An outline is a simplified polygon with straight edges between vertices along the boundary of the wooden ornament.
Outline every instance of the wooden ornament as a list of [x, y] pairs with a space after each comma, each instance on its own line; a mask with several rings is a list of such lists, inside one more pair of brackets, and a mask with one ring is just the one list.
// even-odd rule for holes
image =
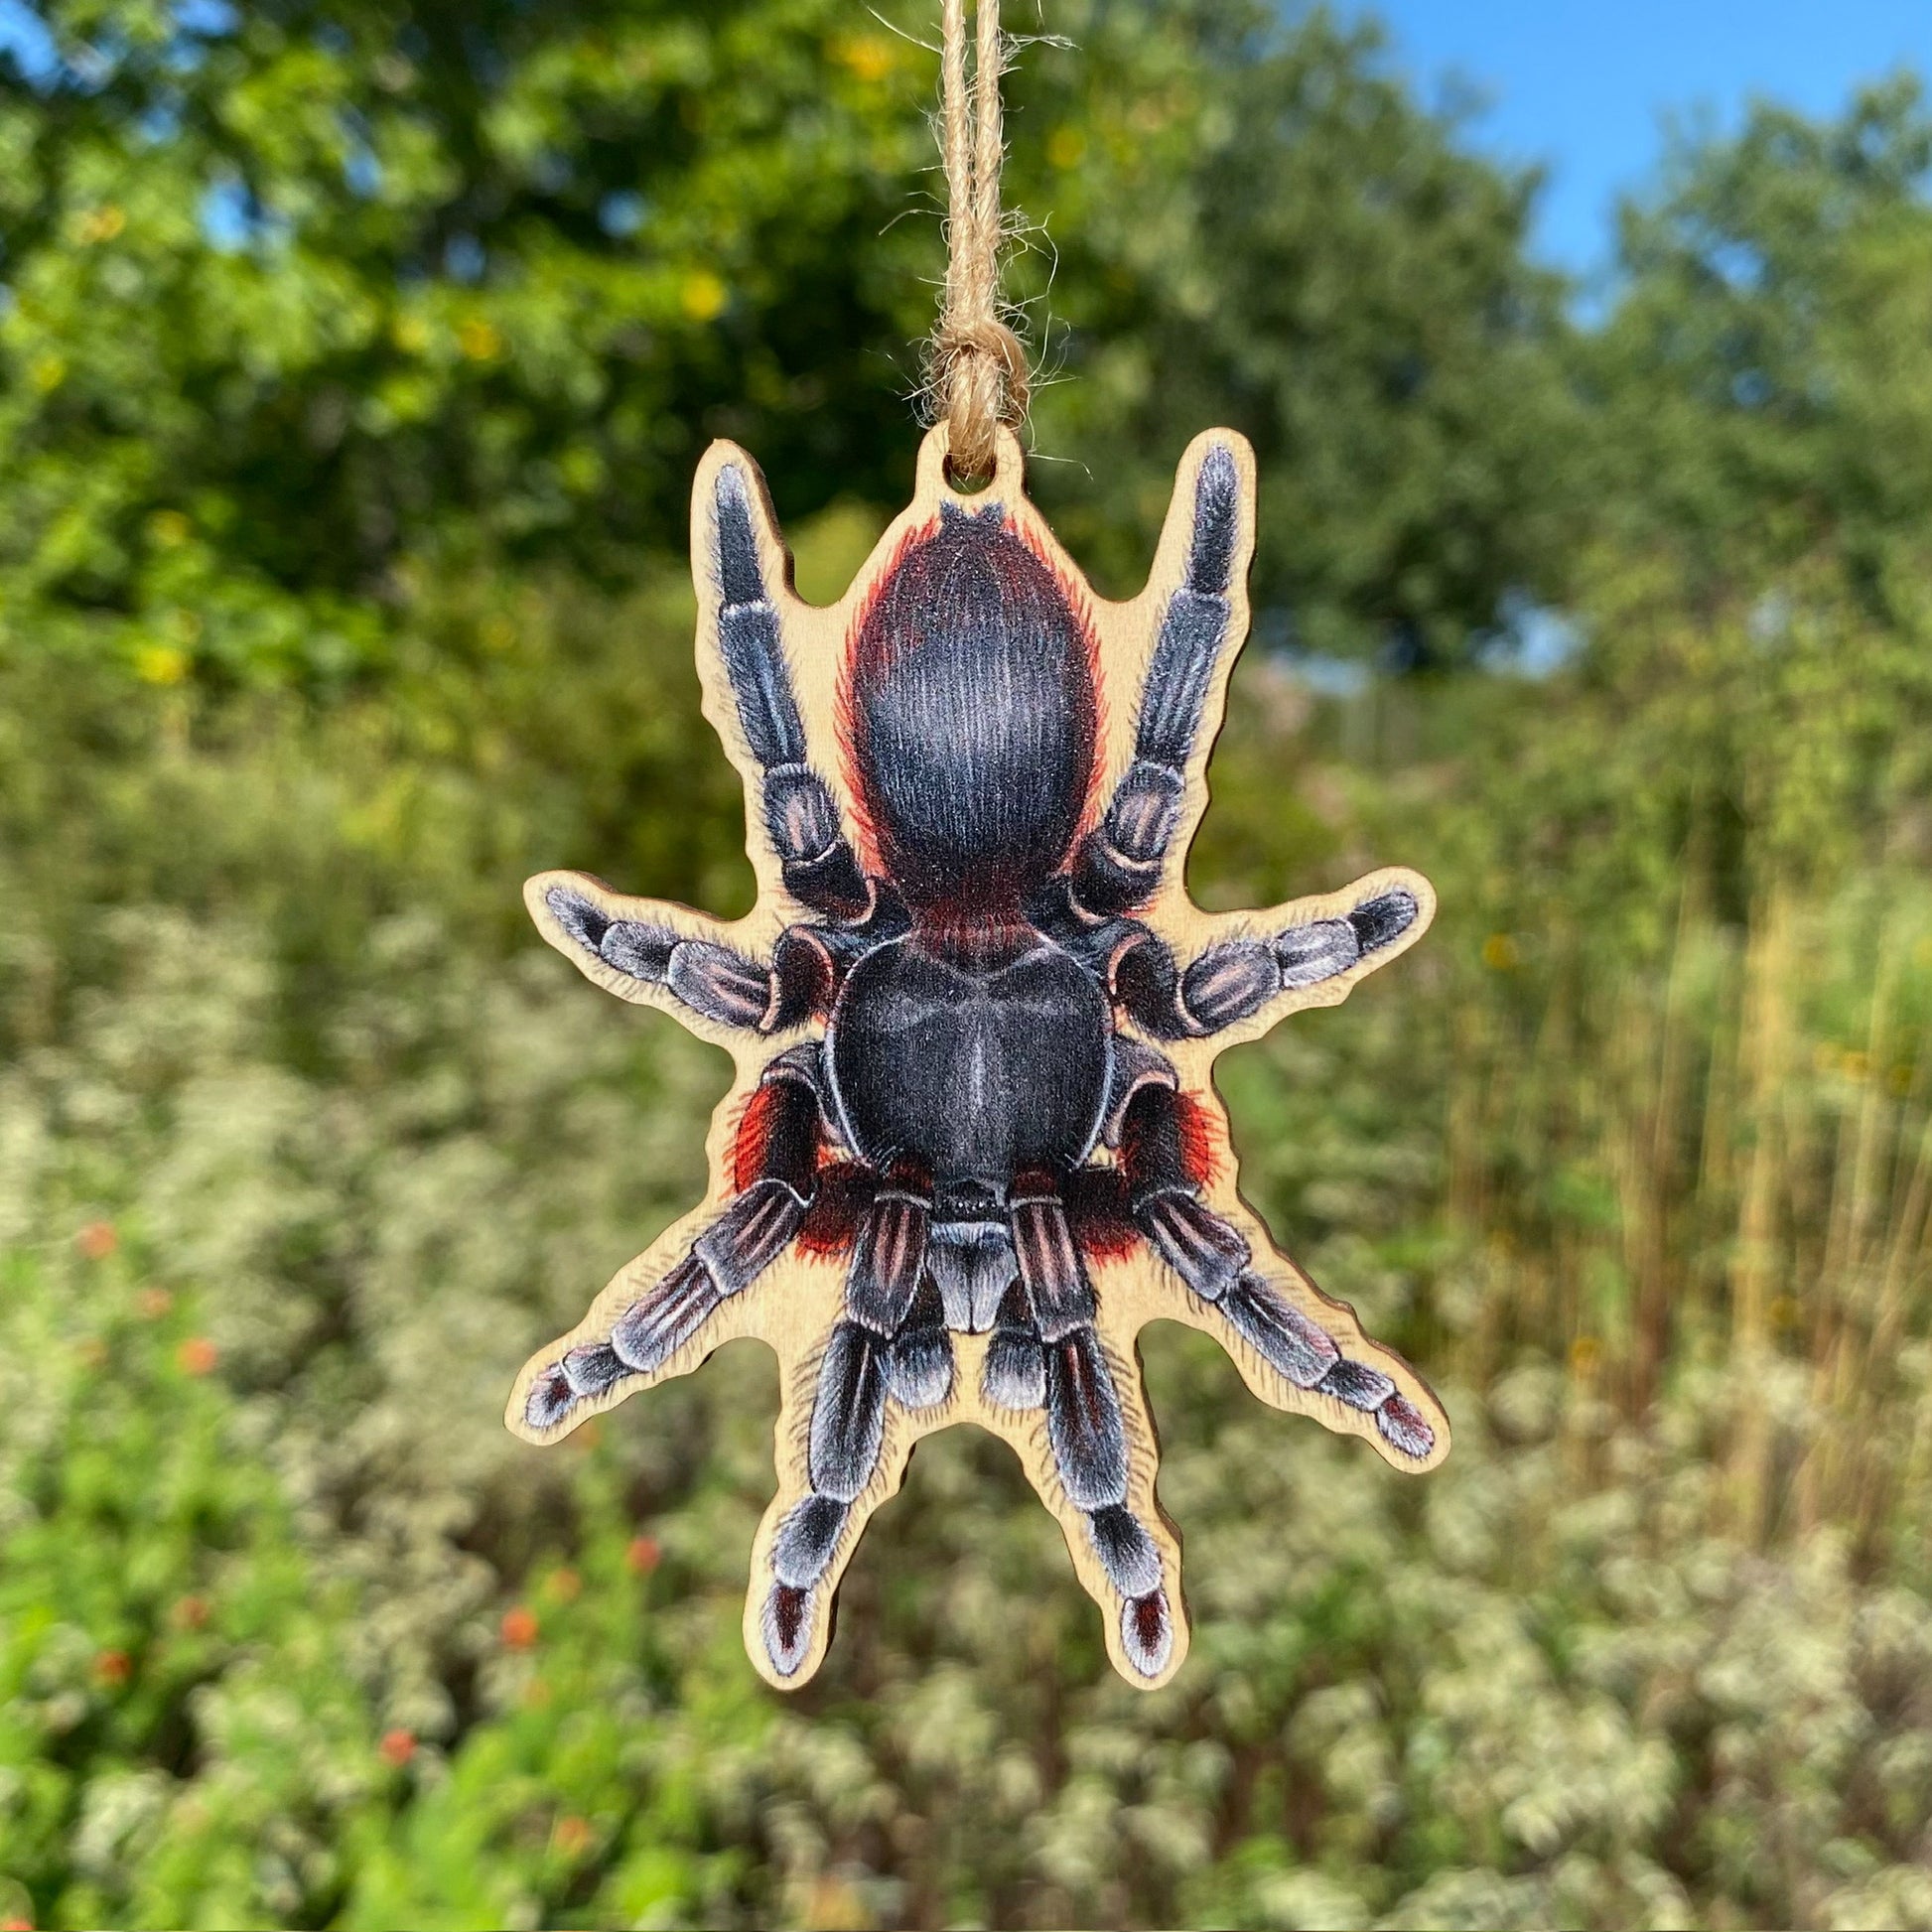
[[695, 477], [692, 541], [704, 709], [744, 778], [758, 904], [729, 924], [566, 871], [532, 878], [525, 898], [544, 938], [620, 999], [657, 1007], [732, 1053], [737, 1077], [711, 1123], [707, 1197], [614, 1278], [576, 1329], [533, 1356], [513, 1386], [507, 1426], [543, 1444], [743, 1334], [768, 1341], [782, 1364], [775, 1494], [755, 1543], [744, 1635], [755, 1666], [774, 1687], [800, 1687], [822, 1662], [839, 1579], [872, 1512], [900, 1486], [914, 1442], [954, 1422], [975, 1421], [1009, 1443], [1063, 1529], [1077, 1574], [1104, 1610], [1109, 1654], [1129, 1683], [1152, 1689], [1173, 1677], [1188, 1647], [1176, 1533], [1156, 1498], [1158, 1449], [1140, 1374], [1139, 1329], [1164, 1316], [1215, 1334], [1262, 1400], [1362, 1438], [1400, 1470], [1432, 1468], [1449, 1451], [1449, 1423], [1426, 1383], [1280, 1253], [1238, 1191], [1226, 1116], [1210, 1077], [1217, 1054], [1308, 1006], [1330, 1006], [1423, 935], [1436, 906], [1429, 882], [1401, 868], [1266, 910], [1213, 915], [1192, 904], [1182, 884], [1232, 658], [1247, 630], [1256, 475], [1250, 446], [1227, 430], [1202, 434], [1185, 452], [1148, 587], [1130, 602], [1098, 599], [1024, 493], [1019, 443], [1002, 430], [991, 483], [964, 494], [949, 482], [944, 424], [923, 440], [914, 496], [837, 605], [801, 602], [757, 464], [731, 443], [714, 443]]

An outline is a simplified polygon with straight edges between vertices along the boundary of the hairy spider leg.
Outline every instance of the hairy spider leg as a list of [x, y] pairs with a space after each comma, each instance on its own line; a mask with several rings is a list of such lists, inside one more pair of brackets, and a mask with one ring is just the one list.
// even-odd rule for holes
[[1211, 946], [1183, 970], [1170, 945], [1141, 920], [1127, 916], [1087, 919], [1068, 903], [1045, 897], [1033, 908], [1039, 929], [1103, 979], [1126, 1017], [1151, 1036], [1168, 1040], [1210, 1036], [1252, 1016], [1283, 992], [1309, 988], [1343, 974], [1390, 945], [1413, 925], [1421, 908], [1416, 892], [1397, 885], [1362, 900], [1343, 917], [1289, 925], [1269, 939], [1238, 938]]
[[[1239, 474], [1230, 447], [1210, 445], [1195, 472], [1191, 524], [1183, 580], [1168, 601], [1140, 695], [1134, 757], [1099, 823], [1081, 840], [1067, 873], [1052, 881], [1030, 908], [1040, 928], [1106, 976], [1111, 992], [1134, 1022], [1159, 1038], [1198, 1037], [1232, 1022], [1216, 1000], [1228, 975], [1218, 958], [1193, 985], [1184, 985], [1172, 948], [1131, 913], [1153, 896], [1161, 882], [1185, 797], [1186, 777], [1212, 682], [1230, 635], [1233, 582], [1242, 547]], [[1205, 1008], [1197, 1013], [1188, 1002], [1190, 992], [1199, 991]]]
[[1137, 923], [1133, 936], [1120, 945], [1113, 977], [1114, 992], [1130, 1018], [1160, 1038], [1206, 1037], [1251, 1017], [1283, 992], [1309, 988], [1349, 971], [1364, 959], [1390, 945], [1414, 924], [1421, 906], [1416, 892], [1399, 886], [1364, 899], [1342, 917], [1290, 926], [1268, 939], [1236, 938], [1211, 946], [1182, 971], [1167, 943]]
[[760, 1623], [768, 1656], [781, 1677], [795, 1675], [809, 1650], [817, 1611], [817, 1587], [831, 1564], [855, 1503], [878, 1471], [889, 1398], [911, 1410], [929, 1409], [946, 1401], [953, 1387], [954, 1358], [939, 1296], [925, 1270], [932, 1209], [931, 1190], [908, 1175], [890, 1174], [873, 1198], [853, 1253], [844, 1291], [844, 1314], [831, 1331], [819, 1368], [807, 1443], [808, 1493], [784, 1515], [771, 1549], [773, 1579]]
[[1213, 1034], [1252, 1016], [1280, 993], [1311, 987], [1349, 971], [1363, 959], [1389, 946], [1415, 923], [1421, 904], [1415, 892], [1399, 886], [1361, 901], [1343, 917], [1291, 926], [1267, 939], [1242, 938], [1219, 943], [1193, 960], [1179, 980], [1178, 1007], [1199, 1034]]
[[767, 591], [752, 506], [753, 483], [741, 466], [728, 462], [716, 472], [713, 502], [715, 567], [721, 601], [717, 619], [719, 644], [747, 745], [761, 770], [765, 827], [779, 858], [785, 890], [820, 916], [848, 925], [862, 922], [873, 908], [873, 890], [860, 868], [829, 786], [812, 767], [781, 640], [776, 607]]
[[1231, 586], [1241, 540], [1239, 477], [1231, 449], [1216, 443], [1203, 456], [1195, 478], [1193, 515], [1184, 580], [1169, 599], [1141, 694], [1133, 761], [1119, 783], [1100, 824], [1080, 842], [1068, 882], [1074, 903], [1090, 917], [1122, 913], [1143, 903], [1158, 888], [1185, 793], [1185, 776], [1214, 673], [1228, 638], [1232, 609]]
[[1129, 1461], [1127, 1433], [1111, 1370], [1094, 1326], [1097, 1301], [1070, 1229], [1064, 1201], [1049, 1176], [1027, 1176], [1008, 1207], [1023, 1293], [1003, 1305], [989, 1348], [982, 1386], [989, 1400], [1006, 1406], [1043, 1408], [1049, 1449], [1067, 1500], [1086, 1517], [1087, 1534], [1107, 1577], [1121, 1597], [1120, 1628], [1124, 1653], [1143, 1676], [1158, 1677], [1171, 1653], [1174, 1634], [1156, 1541], [1128, 1504]]
[[779, 937], [767, 966], [719, 939], [693, 936], [660, 923], [616, 916], [590, 895], [608, 890], [583, 875], [560, 875], [543, 888], [543, 900], [553, 919], [585, 954], [638, 984], [665, 987], [688, 1011], [723, 1028], [773, 1034], [829, 1012], [848, 961], [836, 935], [804, 924], [788, 927]]
[[554, 1428], [582, 1401], [601, 1395], [626, 1376], [655, 1370], [696, 1334], [728, 1299], [743, 1292], [793, 1241], [814, 1199], [824, 1131], [816, 1077], [817, 1047], [807, 1046], [782, 1054], [767, 1066], [741, 1122], [735, 1153], [737, 1195], [660, 1281], [620, 1314], [607, 1340], [575, 1346], [538, 1376], [526, 1401], [525, 1418], [531, 1428]]
[[1403, 1454], [1420, 1459], [1432, 1453], [1436, 1438], [1432, 1426], [1383, 1370], [1343, 1355], [1333, 1336], [1296, 1308], [1252, 1266], [1252, 1254], [1244, 1235], [1202, 1199], [1200, 1159], [1189, 1143], [1185, 1098], [1168, 1086], [1149, 1083], [1137, 1090], [1128, 1107], [1121, 1147], [1131, 1215], [1161, 1257], [1192, 1291], [1297, 1388], [1319, 1392], [1373, 1417], [1382, 1437]]
[[1041, 929], [1091, 964], [1104, 966], [1112, 992], [1132, 1021], [1159, 1038], [1202, 1037], [1249, 1018], [1277, 995], [1335, 977], [1401, 936], [1419, 915], [1417, 895], [1400, 887], [1366, 899], [1342, 918], [1288, 928], [1270, 939], [1226, 940], [1181, 969], [1170, 946], [1131, 913], [1154, 894], [1161, 881], [1185, 794], [1185, 782], [1213, 676], [1229, 637], [1232, 582], [1241, 540], [1239, 476], [1227, 446], [1211, 445], [1196, 471], [1192, 523], [1183, 582], [1170, 598], [1144, 683], [1137, 720], [1135, 756], [1100, 823], [1081, 841], [1067, 875], [1054, 881], [1031, 908]]

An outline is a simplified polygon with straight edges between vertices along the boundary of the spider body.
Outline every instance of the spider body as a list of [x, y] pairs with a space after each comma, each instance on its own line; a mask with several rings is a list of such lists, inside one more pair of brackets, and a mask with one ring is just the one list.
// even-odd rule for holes
[[755, 479], [729, 459], [714, 472], [707, 521], [720, 655], [786, 891], [801, 912], [763, 961], [644, 916], [577, 874], [532, 882], [557, 942], [625, 985], [665, 989], [683, 1009], [733, 1033], [801, 1035], [766, 1061], [735, 1135], [729, 1198], [680, 1259], [618, 1314], [607, 1336], [568, 1349], [529, 1383], [521, 1423], [544, 1433], [629, 1376], [655, 1371], [792, 1245], [843, 1261], [842, 1309], [819, 1357], [806, 1459], [807, 1488], [778, 1522], [759, 1626], [770, 1670], [789, 1681], [808, 1655], [855, 1506], [874, 1486], [890, 1408], [929, 1414], [956, 1397], [965, 1363], [954, 1337], [973, 1335], [979, 1405], [1041, 1425], [1053, 1474], [1119, 1602], [1120, 1654], [1150, 1682], [1167, 1669], [1174, 1625], [1161, 1550], [1133, 1499], [1117, 1358], [1101, 1339], [1094, 1264], [1137, 1251], [1159, 1258], [1178, 1290], [1293, 1385], [1371, 1417], [1398, 1457], [1431, 1457], [1436, 1431], [1387, 1372], [1355, 1357], [1271, 1283], [1239, 1227], [1207, 1198], [1214, 1172], [1200, 1111], [1162, 1043], [1206, 1038], [1252, 1017], [1282, 993], [1349, 974], [1416, 924], [1421, 885], [1387, 884], [1336, 917], [1220, 941], [1186, 964], [1140, 916], [1167, 877], [1204, 711], [1229, 638], [1236, 560], [1245, 555], [1242, 494], [1230, 446], [1209, 442], [1195, 470], [1184, 575], [1167, 600], [1137, 702], [1133, 757], [1102, 800], [1099, 655], [1084, 599], [1003, 506], [948, 503], [902, 539], [850, 623], [836, 707], [855, 833], [807, 747], [758, 532]]
[[1112, 1017], [1104, 990], [1070, 954], [1035, 934], [1018, 942], [1010, 957], [985, 960], [944, 932], [895, 941], [864, 958], [850, 973], [829, 1024], [826, 1047], [826, 1082], [843, 1136], [861, 1158], [882, 1170], [907, 1159], [930, 1175], [937, 1197], [1003, 1204], [1015, 1174], [1037, 1167], [1070, 1171], [1092, 1150], [1104, 1117], [1113, 1042]]

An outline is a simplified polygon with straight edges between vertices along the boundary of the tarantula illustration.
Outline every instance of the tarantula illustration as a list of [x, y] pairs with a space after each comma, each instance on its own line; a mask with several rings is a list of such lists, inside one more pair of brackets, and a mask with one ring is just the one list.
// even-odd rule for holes
[[[1006, 443], [997, 486], [968, 497], [945, 482], [941, 430], [923, 453], [921, 493], [838, 608], [800, 604], [757, 467], [729, 444], [715, 447], [699, 475], [693, 527], [710, 706], [756, 804], [761, 909], [736, 931], [568, 872], [533, 879], [528, 901], [548, 939], [611, 991], [669, 1009], [737, 1053], [741, 1077], [714, 1133], [714, 1184], [707, 1206], [618, 1277], [579, 1331], [531, 1361], [512, 1396], [511, 1427], [546, 1441], [655, 1375], [690, 1367], [729, 1333], [764, 1333], [789, 1358], [780, 1492], [760, 1539], [747, 1640], [772, 1682], [799, 1683], [823, 1652], [833, 1588], [866, 1515], [897, 1484], [913, 1438], [950, 1420], [983, 1420], [1019, 1448], [1063, 1523], [1082, 1574], [1115, 1611], [1109, 1646], [1131, 1680], [1158, 1683], [1177, 1664], [1177, 1545], [1153, 1499], [1153, 1440], [1130, 1343], [1141, 1320], [1165, 1314], [1216, 1331], [1259, 1393], [1368, 1437], [1398, 1466], [1425, 1467], [1447, 1450], [1447, 1425], [1427, 1386], [1279, 1256], [1234, 1192], [1224, 1117], [1206, 1075], [1214, 1053], [1298, 1005], [1326, 1004], [1421, 933], [1435, 900], [1419, 875], [1389, 869], [1326, 900], [1219, 919], [1191, 907], [1179, 878], [1232, 649], [1245, 627], [1245, 570], [1253, 539], [1251, 454], [1232, 433], [1199, 438], [1183, 464], [1155, 581], [1136, 605], [1095, 600], [1018, 487], [1019, 450]], [[1131, 678], [1132, 709], [1113, 730], [1107, 701]]]

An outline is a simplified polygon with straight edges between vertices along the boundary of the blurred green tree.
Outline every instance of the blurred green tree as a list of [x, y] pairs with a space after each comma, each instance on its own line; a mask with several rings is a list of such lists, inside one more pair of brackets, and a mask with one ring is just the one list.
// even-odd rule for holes
[[[1873, 1089], [1854, 1137], [1808, 1126], [1792, 1105], [1822, 925], [1850, 952], [1870, 1004], [1818, 1048], [1817, 1066], [1884, 1064], [1891, 1102], [1919, 1092], [1897, 986], [1917, 938], [1903, 911], [1932, 852], [1932, 121], [1918, 83], [1904, 76], [1862, 92], [1831, 120], [1760, 104], [1735, 134], [1680, 141], [1654, 194], [1622, 211], [1623, 287], [1610, 318], [1579, 345], [1593, 500], [1572, 587], [1585, 647], [1558, 704], [1524, 708], [1503, 724], [1488, 825], [1471, 829], [1489, 877], [1497, 959], [1514, 974], [1519, 933], [1529, 954], [1513, 1023], [1474, 1054], [1525, 1063], [1516, 1119], [1542, 1150], [1566, 1150], [1562, 1187], [1521, 1184], [1547, 1155], [1499, 1136], [1476, 1190], [1539, 1245], [1616, 1228], [1622, 1249], [1586, 1319], [1627, 1370], [1623, 1399], [1641, 1415], [1691, 1333], [1737, 1365], [1741, 1416], [1724, 1454], [1731, 1520], [1758, 1535], [1788, 1507], [1809, 1519], [1858, 1464], [1860, 1534], [1877, 1536], [1896, 1468], [1848, 1422], [1842, 1460], [1814, 1459], [1803, 1483], [1779, 1484], [1771, 1412], [1781, 1249], [1831, 1201], [1837, 1236], [1790, 1265], [1812, 1298], [1813, 1336], [1834, 1398], [1881, 1404], [1897, 1372], [1879, 1244], [1879, 1198], [1875, 1146], [1894, 1126]], [[1607, 1143], [1571, 1081], [1575, 1068], [1591, 1067], [1629, 1123]], [[1734, 1047], [1692, 1046], [1690, 1011], [1715, 992], [1736, 1020]], [[1540, 1045], [1561, 1040], [1560, 1067], [1534, 1070]]]
[[1932, 507], [1932, 347], [1927, 291], [1932, 285], [1932, 123], [1919, 80], [1904, 74], [1861, 92], [1838, 119], [1813, 120], [1773, 103], [1758, 104], [1736, 136], [1680, 135], [1667, 155], [1659, 193], [1620, 211], [1623, 289], [1609, 322], [1587, 345], [1591, 386], [1616, 434], [1598, 439], [1608, 486], [1596, 492], [1604, 517], [1635, 548], [1661, 543], [1707, 600], [1756, 591], [1739, 580], [1835, 550], [1848, 585], [1876, 616], [1885, 613], [1887, 559], [1902, 538], [1915, 551]]
[[[120, 652], [160, 683], [199, 667], [243, 677], [340, 676], [379, 657], [423, 571], [557, 558], [607, 584], [681, 541], [689, 470], [706, 438], [729, 433], [757, 451], [788, 515], [846, 495], [896, 507], [910, 479], [909, 400], [941, 249], [931, 196], [929, 8], [897, 0], [891, 28], [853, 0], [734, 0], [715, 6], [398, 4], [396, 0], [49, 0], [45, 57], [0, 56], [0, 472], [7, 477], [0, 593], [20, 629]], [[1136, 576], [1179, 447], [1204, 422], [1229, 419], [1254, 436], [1271, 473], [1262, 596], [1312, 644], [1358, 651], [1396, 637], [1458, 649], [1512, 590], [1551, 588], [1561, 455], [1557, 284], [1521, 260], [1531, 180], [1472, 159], [1378, 67], [1375, 37], [1315, 14], [1287, 26], [1257, 0], [1069, 0], [1052, 21], [1073, 43], [1028, 49], [1011, 80], [1015, 150], [1009, 197], [1044, 223], [1014, 284], [1036, 307], [1048, 365], [1078, 379], [1046, 392], [1036, 420], [1042, 450], [1086, 467], [1045, 477], [1075, 538], [1116, 578]]]
[[1659, 193], [1622, 210], [1623, 293], [1606, 325], [1579, 346], [1585, 383], [1594, 403], [1592, 514], [1575, 586], [1591, 641], [1587, 673], [1626, 726], [1618, 741], [1643, 769], [1616, 758], [1583, 779], [1591, 794], [1644, 800], [1659, 859], [1690, 843], [1717, 905], [1734, 917], [1775, 883], [1826, 886], [1851, 862], [1881, 859], [1913, 822], [1899, 810], [1932, 782], [1923, 748], [1932, 692], [1932, 122], [1918, 81], [1903, 75], [1858, 94], [1840, 118], [1819, 121], [1764, 103], [1735, 136], [1683, 139], [1669, 155]]
[[1122, 588], [1137, 587], [1178, 451], [1204, 424], [1228, 422], [1254, 440], [1264, 482], [1254, 589], [1264, 639], [1346, 656], [1378, 651], [1397, 664], [1461, 659], [1494, 628], [1509, 595], [1558, 596], [1572, 521], [1568, 459], [1582, 427], [1564, 372], [1563, 282], [1524, 253], [1538, 173], [1509, 171], [1467, 152], [1456, 115], [1425, 112], [1380, 63], [1381, 30], [1315, 10], [1286, 30], [1274, 10], [1199, 0], [1180, 7], [1072, 6], [1074, 48], [1037, 59], [1037, 77], [1086, 109], [1037, 141], [1028, 71], [1022, 71], [1016, 174], [1022, 207], [1053, 210], [1055, 253], [1046, 361], [1069, 380], [1045, 388], [1035, 409], [1041, 448], [1077, 457], [1091, 472], [1083, 488], [1044, 466], [1040, 490], [1066, 535]]

